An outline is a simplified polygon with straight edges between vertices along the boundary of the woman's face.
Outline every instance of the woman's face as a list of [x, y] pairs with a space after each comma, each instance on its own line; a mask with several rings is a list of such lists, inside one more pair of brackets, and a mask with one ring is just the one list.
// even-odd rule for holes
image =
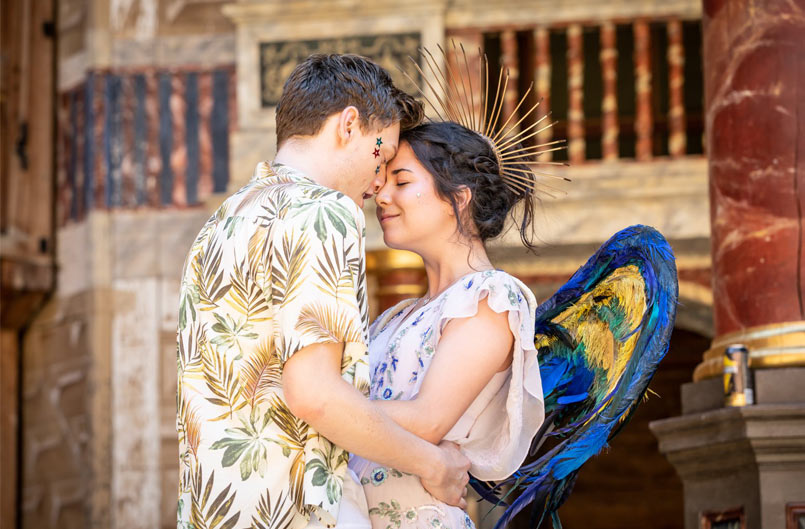
[[457, 227], [456, 220], [451, 204], [437, 194], [432, 176], [419, 161], [408, 143], [401, 142], [398, 152], [387, 166], [385, 183], [375, 197], [377, 206], [376, 213], [382, 228], [386, 245], [392, 248], [408, 250], [417, 252], [431, 248], [436, 248], [439, 243], [454, 235]]

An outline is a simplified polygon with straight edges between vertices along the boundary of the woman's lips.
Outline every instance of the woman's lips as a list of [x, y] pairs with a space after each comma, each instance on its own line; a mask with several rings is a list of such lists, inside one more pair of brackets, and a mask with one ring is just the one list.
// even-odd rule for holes
[[382, 223], [394, 218], [398, 217], [400, 215], [382, 215], [380, 218], [380, 222]]

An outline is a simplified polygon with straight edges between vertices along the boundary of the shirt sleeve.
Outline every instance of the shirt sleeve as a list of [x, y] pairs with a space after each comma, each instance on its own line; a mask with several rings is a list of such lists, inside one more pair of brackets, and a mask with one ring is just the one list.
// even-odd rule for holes
[[358, 300], [365, 297], [365, 266], [363, 256], [362, 226], [343, 207], [336, 208], [315, 204], [294, 216], [279, 220], [272, 230], [269, 254], [275, 343], [283, 363], [299, 350], [312, 344], [344, 343], [351, 356], [358, 350], [366, 351], [367, 339], [365, 305]]

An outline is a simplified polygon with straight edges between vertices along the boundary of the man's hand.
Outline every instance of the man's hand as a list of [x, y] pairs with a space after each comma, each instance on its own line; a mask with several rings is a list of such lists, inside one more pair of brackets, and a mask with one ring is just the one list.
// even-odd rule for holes
[[467, 503], [465, 499], [469, 477], [470, 462], [460, 451], [457, 445], [451, 442], [443, 441], [438, 446], [441, 456], [441, 465], [434, 467], [434, 472], [427, 477], [420, 478], [423, 487], [437, 499], [445, 503], [466, 509]]

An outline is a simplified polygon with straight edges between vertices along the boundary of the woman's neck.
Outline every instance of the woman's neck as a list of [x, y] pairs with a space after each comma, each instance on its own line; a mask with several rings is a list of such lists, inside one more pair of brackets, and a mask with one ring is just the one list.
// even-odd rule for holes
[[428, 290], [426, 297], [430, 299], [440, 294], [462, 277], [471, 273], [484, 270], [492, 269], [493, 267], [480, 240], [474, 239], [473, 241], [451, 242], [435, 251], [420, 254], [423, 259], [428, 281]]

